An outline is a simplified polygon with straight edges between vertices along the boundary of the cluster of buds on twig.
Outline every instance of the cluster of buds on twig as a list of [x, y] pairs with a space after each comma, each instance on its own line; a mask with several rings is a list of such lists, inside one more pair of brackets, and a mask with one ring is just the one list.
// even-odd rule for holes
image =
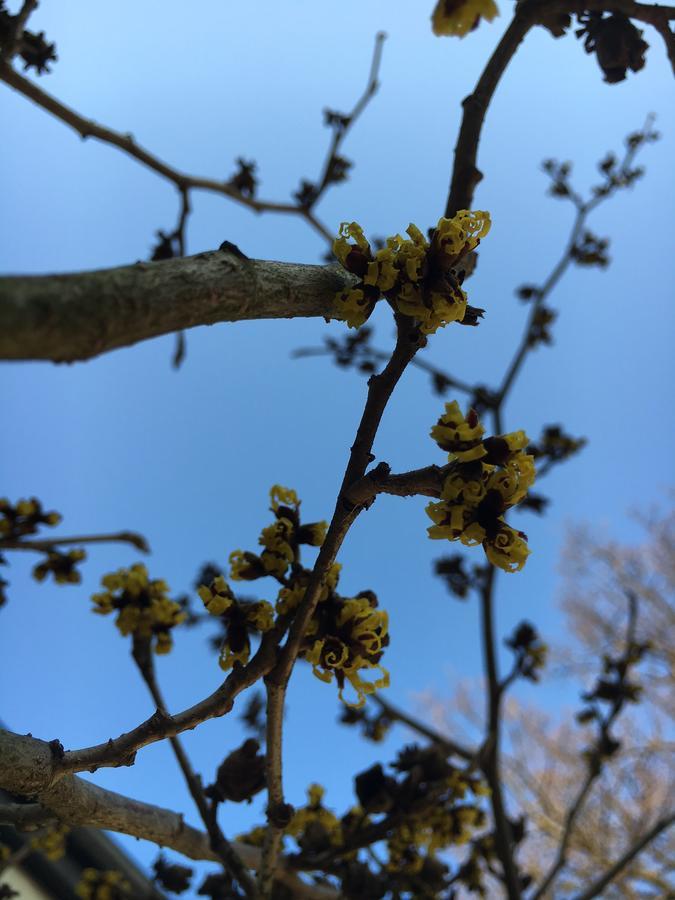
[[113, 612], [117, 613], [115, 624], [123, 636], [132, 635], [136, 640], [149, 641], [157, 654], [167, 654], [173, 647], [172, 630], [186, 619], [186, 615], [179, 604], [168, 596], [169, 588], [165, 581], [158, 579], [151, 580], [144, 564], [136, 564], [127, 569], [123, 568], [104, 576], [101, 581], [105, 591], [92, 595], [95, 613], [106, 615]]
[[15, 36], [16, 25], [15, 21], [17, 17], [10, 14], [2, 0], [0, 0], [0, 49], [4, 49], [8, 42], [12, 42], [16, 39], [17, 53], [24, 61], [24, 71], [33, 68], [38, 75], [49, 73], [49, 64], [57, 60], [55, 43], [49, 43], [45, 38], [44, 32], [35, 33], [25, 28], [21, 34]]
[[523, 501], [535, 479], [534, 458], [524, 452], [529, 440], [523, 431], [484, 439], [484, 430], [474, 410], [470, 409], [466, 416], [462, 414], [457, 401], [445, 405], [445, 411], [431, 431], [431, 435], [440, 448], [448, 452], [448, 460], [452, 465], [444, 480], [439, 502], [430, 503], [426, 512], [435, 524], [428, 529], [430, 538], [456, 540], [467, 546], [482, 545], [488, 559], [492, 564], [510, 572], [522, 570], [529, 553], [526, 535], [505, 523], [504, 512]]
[[477, 246], [490, 229], [490, 215], [486, 212], [461, 210], [451, 219], [441, 218], [428, 241], [415, 224], [408, 225], [407, 239], [398, 234], [386, 239], [385, 246], [374, 252], [358, 223], [342, 223], [339, 235], [333, 244], [333, 252], [343, 267], [359, 279], [356, 285], [336, 295], [336, 310], [339, 317], [345, 320], [350, 327], [359, 327], [370, 317], [378, 300], [384, 297], [398, 313], [414, 320], [423, 334], [431, 334], [444, 325], [453, 322], [475, 326], [485, 310], [469, 306], [466, 294], [461, 287], [465, 272], [459, 265]]

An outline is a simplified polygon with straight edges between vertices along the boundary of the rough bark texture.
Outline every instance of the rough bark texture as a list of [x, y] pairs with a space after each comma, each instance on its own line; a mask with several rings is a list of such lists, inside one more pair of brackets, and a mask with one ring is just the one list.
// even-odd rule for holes
[[[60, 821], [73, 826], [88, 826], [127, 834], [148, 840], [181, 853], [191, 859], [219, 862], [218, 856], [211, 848], [208, 835], [186, 824], [181, 814], [104, 789], [73, 775], [65, 775], [53, 781], [54, 759], [62, 750], [42, 740], [0, 729], [0, 788], [38, 803], [43, 809], [51, 811]], [[336, 894], [333, 890], [307, 885], [282, 863], [276, 870], [276, 877], [292, 889], [295, 897], [334, 900]], [[233, 846], [246, 866], [256, 870], [260, 863], [260, 850], [234, 841]]]
[[0, 359], [68, 361], [86, 360], [108, 351], [167, 333], [223, 321], [303, 317], [331, 317], [335, 294], [349, 283], [350, 276], [337, 267], [293, 264], [245, 259], [226, 249], [189, 257], [74, 274], [0, 277]]

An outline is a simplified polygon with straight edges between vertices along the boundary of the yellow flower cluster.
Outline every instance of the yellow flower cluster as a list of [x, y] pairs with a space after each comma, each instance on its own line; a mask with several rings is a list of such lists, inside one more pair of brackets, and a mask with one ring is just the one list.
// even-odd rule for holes
[[209, 613], [221, 618], [225, 631], [225, 638], [220, 650], [219, 665], [225, 671], [231, 669], [235, 663], [246, 664], [250, 658], [251, 648], [249, 633], [265, 633], [274, 626], [274, 610], [271, 604], [266, 601], [241, 601], [235, 598], [223, 575], [215, 577], [210, 586], [203, 585], [198, 588], [198, 593]]
[[498, 9], [493, 0], [439, 0], [432, 14], [432, 27], [434, 34], [439, 36], [448, 35], [462, 37], [479, 25], [481, 17], [490, 23], [499, 13]]
[[129, 900], [132, 896], [132, 887], [119, 871], [102, 871], [92, 868], [83, 869], [82, 877], [74, 892], [82, 900]]
[[58, 825], [48, 828], [43, 832], [31, 838], [30, 843], [31, 850], [42, 852], [48, 859], [55, 861], [60, 859], [65, 855], [66, 849], [66, 838], [70, 830], [69, 826], [63, 825]]
[[51, 572], [57, 584], [79, 584], [82, 576], [75, 566], [87, 557], [84, 550], [71, 550], [66, 553], [55, 551], [48, 552], [46, 558], [33, 568], [33, 577], [41, 583]]
[[297, 809], [286, 829], [286, 833], [296, 838], [302, 837], [309, 827], [315, 828], [320, 827], [323, 831], [329, 843], [338, 847], [342, 842], [342, 833], [340, 821], [330, 810], [323, 806], [322, 801], [326, 791], [320, 784], [311, 784], [307, 791], [308, 802], [306, 806]]
[[[293, 612], [304, 598], [311, 573], [306, 569], [301, 569], [294, 573], [289, 586], [280, 589], [276, 603], [276, 610], [278, 614], [285, 615]], [[339, 580], [339, 575], [342, 567], [340, 563], [333, 563], [327, 571], [320, 597], [320, 602], [325, 601], [336, 588]]]
[[289, 567], [299, 561], [299, 545], [321, 546], [325, 537], [328, 523], [321, 522], [304, 525], [300, 523], [299, 508], [300, 502], [295, 491], [275, 484], [270, 491], [271, 508], [276, 520], [273, 524], [263, 529], [259, 538], [259, 544], [264, 548], [259, 556], [249, 551], [235, 550], [230, 555], [230, 576], [233, 581], [254, 580], [268, 575], [283, 581]]
[[162, 580], [150, 580], [144, 564], [136, 564], [129, 568], [105, 575], [101, 580], [105, 591], [91, 596], [95, 605], [94, 612], [105, 615], [117, 610], [116, 626], [124, 636], [131, 634], [139, 638], [152, 640], [156, 654], [167, 654], [172, 648], [171, 630], [186, 619], [186, 614], [177, 603], [168, 597], [169, 586]]
[[50, 526], [56, 526], [61, 520], [61, 515], [54, 511], [44, 513], [40, 501], [36, 498], [18, 500], [17, 504], [11, 504], [7, 498], [0, 498], [0, 539], [14, 539], [35, 533], [39, 525], [44, 524]]
[[437, 851], [468, 843], [474, 836], [476, 829], [485, 826], [485, 814], [478, 806], [470, 805], [449, 807], [441, 802], [424, 810], [423, 814], [408, 818], [398, 826], [387, 842], [388, 856], [387, 869], [394, 871], [404, 871], [410, 874], [419, 873], [427, 860], [434, 859]]
[[[227, 671], [237, 663], [244, 665], [249, 661], [251, 653], [250, 634], [269, 632], [275, 625], [275, 611], [282, 629], [304, 599], [312, 573], [300, 561], [300, 545], [321, 546], [328, 528], [325, 522], [303, 524], [300, 519], [300, 502], [295, 491], [275, 484], [270, 491], [271, 508], [276, 521], [262, 529], [259, 542], [263, 549], [260, 555], [238, 550], [230, 555], [230, 577], [232, 581], [253, 580], [269, 575], [275, 577], [280, 584], [275, 606], [264, 600], [255, 602], [237, 599], [223, 576], [219, 575], [208, 585], [200, 585], [198, 592], [208, 612], [220, 618], [225, 632], [220, 657], [220, 666]], [[377, 609], [377, 600], [372, 592], [364, 592], [354, 598], [341, 597], [336, 593], [341, 565], [334, 562], [328, 570], [321, 587], [318, 604], [303, 638], [299, 656], [311, 664], [316, 677], [327, 683], [337, 680], [341, 700], [360, 709], [367, 695], [389, 684], [389, 674], [379, 663], [389, 641], [387, 613]], [[342, 696], [347, 682], [356, 691], [356, 703], [350, 703]], [[368, 669], [377, 670], [381, 676], [372, 681], [365, 680], [361, 674]]]
[[388, 238], [384, 247], [374, 253], [357, 222], [342, 223], [338, 237], [333, 244], [334, 254], [345, 269], [360, 279], [353, 287], [336, 295], [337, 314], [351, 327], [359, 327], [369, 318], [377, 301], [384, 295], [398, 312], [415, 320], [424, 334], [434, 333], [438, 328], [455, 321], [475, 324], [476, 309], [467, 317], [467, 297], [461, 286], [462, 277], [454, 268], [458, 262], [475, 248], [490, 229], [490, 217], [488, 212], [461, 210], [451, 219], [441, 218], [428, 241], [414, 223], [407, 228], [407, 239], [398, 234]]
[[[300, 655], [312, 665], [314, 676], [329, 684], [335, 676], [339, 689], [339, 698], [349, 706], [360, 708], [365, 704], [366, 695], [373, 693], [378, 689], [389, 685], [389, 672], [380, 665], [380, 660], [389, 641], [387, 612], [377, 609], [377, 601], [371, 593], [354, 598], [345, 599], [332, 595], [319, 604], [305, 636], [306, 646]], [[343, 693], [346, 680], [356, 692], [357, 698], [355, 703], [345, 700]], [[381, 676], [373, 681], [367, 681], [362, 678], [362, 672], [369, 669], [379, 670]]]
[[484, 430], [475, 411], [471, 410], [464, 417], [457, 402], [446, 403], [445, 412], [431, 431], [432, 438], [449, 454], [448, 461], [454, 465], [444, 481], [439, 502], [429, 504], [426, 511], [434, 523], [428, 530], [430, 538], [459, 540], [466, 546], [482, 545], [490, 562], [508, 572], [522, 570], [529, 553], [525, 534], [510, 527], [502, 518], [505, 512], [523, 500], [535, 479], [534, 458], [523, 452], [529, 442], [524, 431], [483, 439]]

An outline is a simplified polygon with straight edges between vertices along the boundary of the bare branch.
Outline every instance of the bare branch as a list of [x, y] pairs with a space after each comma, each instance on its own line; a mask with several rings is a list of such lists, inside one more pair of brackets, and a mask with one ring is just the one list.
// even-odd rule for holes
[[30, 540], [18, 539], [14, 540], [0, 539], [0, 548], [8, 550], [24, 550], [42, 552], [48, 551], [57, 546], [76, 544], [107, 543], [119, 542], [128, 543], [144, 553], [151, 552], [146, 539], [138, 533], [124, 531], [115, 533], [92, 535], [81, 535], [70, 537], [47, 538], [36, 540]]
[[482, 767], [491, 790], [491, 802], [494, 820], [495, 834], [495, 846], [499, 860], [503, 869], [503, 881], [509, 900], [519, 900], [521, 893], [519, 875], [514, 856], [514, 847], [511, 828], [506, 811], [502, 788], [502, 779], [500, 769], [500, 725], [502, 693], [497, 665], [494, 630], [493, 611], [495, 568], [491, 566], [488, 570], [484, 586], [481, 592], [481, 617], [484, 664], [488, 682], [487, 703], [487, 727], [484, 748], [482, 756]]
[[335, 294], [352, 283], [351, 276], [337, 267], [293, 264], [242, 259], [226, 249], [189, 257], [76, 274], [0, 278], [0, 359], [45, 359], [58, 362], [90, 359], [102, 353], [163, 334], [217, 322], [256, 319], [304, 317], [332, 317]]
[[[602, 770], [601, 756], [599, 754], [595, 762], [589, 761], [587, 774], [565, 816], [560, 844], [555, 858], [530, 900], [539, 900], [544, 897], [559, 873], [566, 865], [569, 846], [576, 821], [583, 809], [590, 791]], [[625, 643], [624, 660], [627, 667], [632, 661], [632, 655], [635, 644], [638, 608], [637, 596], [629, 591], [627, 594], [628, 608]], [[626, 703], [622, 697], [612, 701], [611, 709], [599, 723], [598, 745], [609, 737], [611, 727]]]
[[581, 893], [576, 896], [573, 900], [591, 900], [595, 897], [621, 873], [643, 849], [659, 835], [675, 823], [675, 812], [660, 819], [623, 854], [617, 862], [613, 865]]
[[[169, 741], [188, 788], [208, 833], [211, 846], [226, 870], [239, 882], [247, 897], [256, 900], [257, 894], [255, 885], [239, 856], [218, 825], [215, 808], [210, 807], [205, 796], [200, 778], [195, 773], [185, 750], [177, 735], [169, 736]], [[158, 709], [163, 715], [168, 715], [167, 708], [157, 680], [149, 639], [142, 639], [135, 637], [133, 644], [132, 656], [142, 677], [145, 682]]]
[[398, 721], [439, 746], [449, 755], [456, 755], [469, 762], [474, 760], [477, 753], [461, 745], [446, 736], [441, 734], [407, 713], [399, 709], [378, 695], [374, 695], [371, 699], [386, 715], [390, 719]]

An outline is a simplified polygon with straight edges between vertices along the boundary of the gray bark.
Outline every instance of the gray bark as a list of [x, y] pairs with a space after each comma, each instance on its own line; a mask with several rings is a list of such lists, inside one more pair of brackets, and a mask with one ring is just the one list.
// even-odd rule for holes
[[[24, 736], [0, 729], [0, 788], [31, 799], [64, 823], [73, 826], [87, 826], [123, 833], [148, 840], [160, 846], [170, 848], [194, 860], [220, 861], [211, 848], [208, 835], [186, 824], [181, 814], [104, 789], [74, 775], [63, 775], [54, 782], [54, 758], [60, 754], [48, 743], [28, 735]], [[305, 884], [281, 861], [275, 876], [292, 889], [294, 896], [316, 900], [336, 900], [335, 891]], [[260, 849], [233, 841], [234, 848], [246, 866], [256, 870], [260, 863]], [[5, 804], [4, 811], [11, 810], [12, 804]]]
[[108, 351], [164, 334], [216, 322], [299, 317], [332, 317], [335, 294], [349, 285], [351, 276], [336, 266], [306, 265], [243, 259], [225, 249], [188, 257], [74, 274], [0, 277], [0, 359], [70, 362], [89, 359]]

